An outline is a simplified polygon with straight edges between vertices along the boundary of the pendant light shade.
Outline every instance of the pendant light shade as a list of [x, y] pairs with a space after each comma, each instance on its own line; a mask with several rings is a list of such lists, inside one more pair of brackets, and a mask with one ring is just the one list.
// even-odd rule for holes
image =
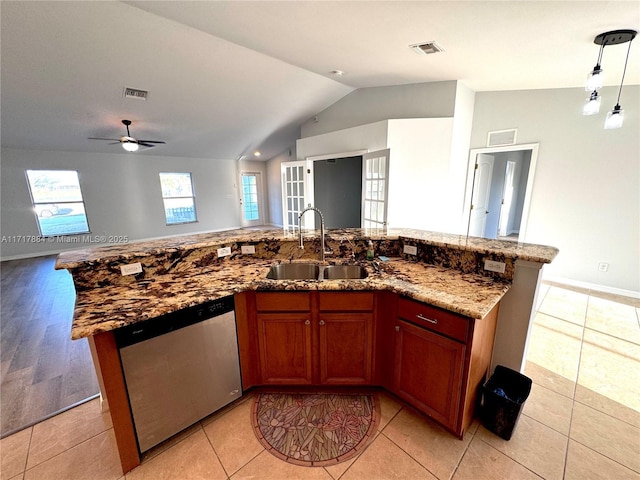
[[589, 73], [585, 87], [585, 91], [596, 91], [600, 89], [603, 85], [603, 71], [599, 64], [594, 67], [594, 69]]
[[583, 107], [583, 115], [593, 115], [599, 113], [601, 101], [601, 97], [595, 89], [586, 101]]
[[604, 129], [614, 129], [621, 128], [623, 123], [624, 117], [624, 109], [623, 111], [618, 103], [611, 111], [607, 113], [607, 116], [605, 120]]

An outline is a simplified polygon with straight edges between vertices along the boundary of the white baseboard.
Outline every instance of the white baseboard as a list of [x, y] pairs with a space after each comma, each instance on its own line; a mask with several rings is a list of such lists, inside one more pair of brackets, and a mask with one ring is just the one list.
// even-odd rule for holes
[[588, 282], [584, 282], [565, 278], [564, 277], [548, 276], [543, 274], [542, 281], [548, 281], [566, 285], [568, 286], [572, 286], [605, 293], [640, 299], [640, 292], [601, 285]]

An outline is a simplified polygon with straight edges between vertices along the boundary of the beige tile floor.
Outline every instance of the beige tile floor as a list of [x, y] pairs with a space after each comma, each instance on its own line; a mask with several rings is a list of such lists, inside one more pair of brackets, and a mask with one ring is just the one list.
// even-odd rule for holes
[[123, 477], [119, 463], [109, 414], [101, 414], [96, 399], [1, 440], [1, 479], [20, 479], [102, 479], [127, 480], [150, 479], [324, 479], [328, 480], [381, 479], [502, 479], [515, 480], [538, 479], [640, 479], [640, 334], [638, 301], [613, 297], [546, 284], [541, 289], [541, 303], [533, 325], [525, 372], [535, 382], [516, 429], [511, 441], [504, 441], [476, 422], [460, 441], [389, 394], [381, 394], [382, 416], [377, 437], [359, 457], [335, 466], [308, 468], [290, 465], [269, 454], [257, 441], [251, 429], [249, 418], [252, 395], [198, 423], [151, 452], [140, 466]]

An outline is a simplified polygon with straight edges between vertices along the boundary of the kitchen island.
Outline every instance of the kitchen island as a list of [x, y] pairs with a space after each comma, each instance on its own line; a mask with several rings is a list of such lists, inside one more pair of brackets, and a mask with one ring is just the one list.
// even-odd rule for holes
[[[492, 361], [520, 370], [541, 267], [555, 258], [556, 248], [504, 242], [412, 230], [389, 231], [350, 229], [328, 231], [325, 242], [333, 254], [326, 257], [326, 264], [358, 263], [368, 271], [365, 279], [311, 280], [270, 280], [265, 277], [273, 262], [317, 262], [321, 243], [317, 232], [305, 233], [305, 250], [299, 249], [297, 234], [275, 230], [237, 230], [61, 253], [55, 268], [70, 270], [77, 293], [71, 338], [89, 337], [94, 347], [96, 367], [109, 403], [124, 472], [134, 468], [140, 461], [133, 430], [126, 391], [112, 332], [120, 328], [229, 295], [236, 297], [236, 314], [243, 389], [261, 385], [304, 384], [381, 385], [411, 403], [460, 437], [471, 421], [477, 386], [489, 374]], [[285, 319], [307, 342], [297, 358], [278, 348]], [[436, 377], [431, 371], [406, 368], [421, 358], [411, 344], [437, 352], [443, 366]], [[428, 395], [414, 386], [416, 375], [420, 378], [448, 378], [447, 383]], [[376, 254], [390, 259], [379, 263], [379, 269], [364, 259], [369, 240], [373, 242]], [[363, 366], [356, 372], [343, 368], [339, 356], [351, 357], [359, 352], [355, 362]], [[143, 271], [134, 275], [121, 275], [120, 266], [139, 262]], [[340, 335], [329, 336], [329, 332], [349, 332], [355, 343], [339, 345]], [[297, 371], [278, 371], [281, 365], [299, 365]], [[220, 248], [230, 249], [230, 255], [218, 257]], [[253, 253], [243, 253], [242, 247], [252, 247]], [[494, 262], [491, 270], [487, 270], [485, 261]]]

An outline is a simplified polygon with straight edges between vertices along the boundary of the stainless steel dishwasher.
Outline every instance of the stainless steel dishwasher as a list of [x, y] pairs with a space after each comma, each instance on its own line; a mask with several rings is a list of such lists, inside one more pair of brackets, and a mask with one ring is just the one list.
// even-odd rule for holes
[[140, 453], [147, 451], [154, 446], [241, 396], [242, 392], [233, 297], [230, 296], [115, 330], [115, 336], [120, 355]]

